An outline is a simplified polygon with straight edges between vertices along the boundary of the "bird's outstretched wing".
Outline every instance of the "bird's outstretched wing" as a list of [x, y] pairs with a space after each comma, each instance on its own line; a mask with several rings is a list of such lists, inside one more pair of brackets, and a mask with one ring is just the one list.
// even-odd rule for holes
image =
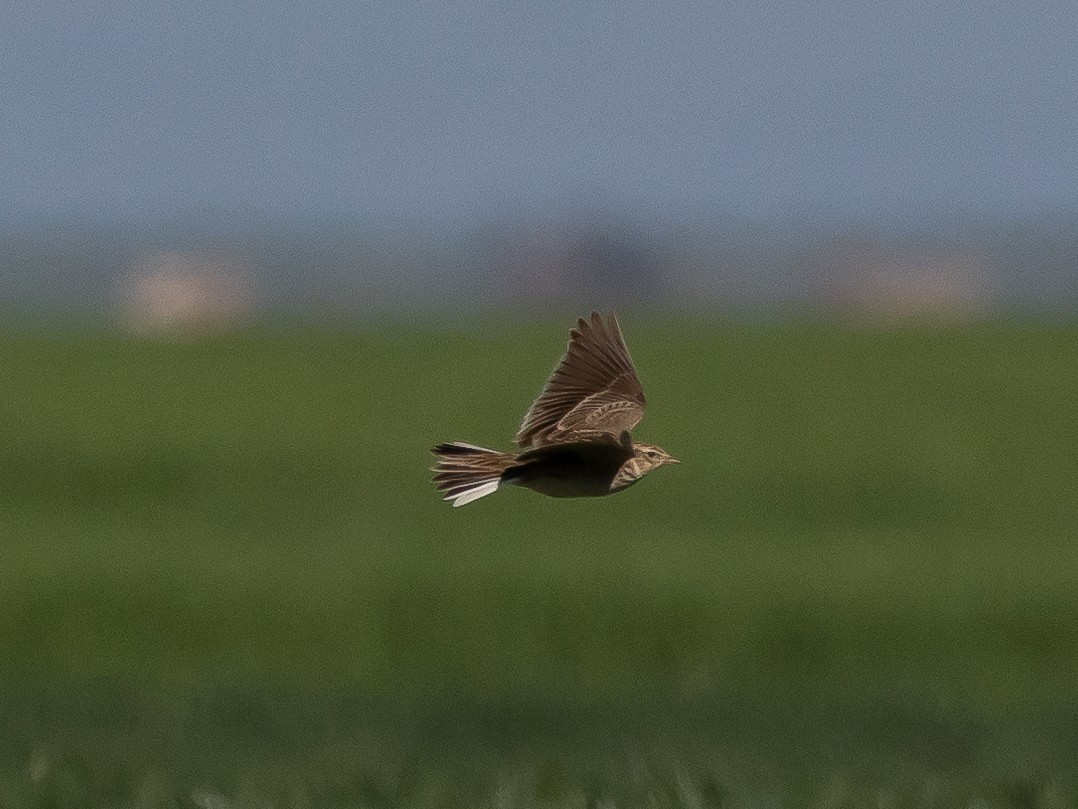
[[602, 316], [594, 311], [588, 320], [580, 319], [576, 328], [572, 329], [566, 353], [538, 397], [526, 413], [515, 440], [523, 448], [573, 440], [574, 433], [601, 432], [616, 436], [635, 427], [642, 419], [646, 402], [641, 385], [614, 315]]

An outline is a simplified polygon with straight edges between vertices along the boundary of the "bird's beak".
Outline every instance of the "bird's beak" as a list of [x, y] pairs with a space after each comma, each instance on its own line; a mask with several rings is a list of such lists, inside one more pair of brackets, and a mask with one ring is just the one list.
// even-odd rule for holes
[[682, 463], [681, 461], [677, 459], [672, 457], [668, 457], [665, 461], [666, 464], [678, 464]]

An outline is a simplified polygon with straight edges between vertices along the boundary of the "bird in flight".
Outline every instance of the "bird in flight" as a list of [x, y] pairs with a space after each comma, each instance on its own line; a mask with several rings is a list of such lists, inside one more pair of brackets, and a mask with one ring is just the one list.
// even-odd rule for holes
[[565, 355], [526, 414], [515, 438], [519, 452], [501, 452], [461, 442], [441, 443], [431, 450], [438, 460], [433, 469], [435, 485], [456, 508], [497, 491], [502, 484], [518, 485], [552, 497], [588, 497], [605, 495], [624, 490], [658, 467], [679, 462], [658, 446], [633, 441], [629, 432], [642, 420], [646, 401], [616, 317], [593, 312], [588, 319], [580, 319], [571, 332]]

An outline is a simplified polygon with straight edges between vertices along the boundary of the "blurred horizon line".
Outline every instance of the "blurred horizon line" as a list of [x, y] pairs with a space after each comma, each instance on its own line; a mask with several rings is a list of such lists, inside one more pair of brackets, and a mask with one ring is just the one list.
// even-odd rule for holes
[[33, 213], [0, 226], [0, 305], [8, 310], [75, 311], [139, 322], [222, 322], [275, 312], [346, 314], [412, 308], [437, 310], [500, 309], [581, 300], [608, 305], [642, 304], [677, 309], [700, 307], [728, 311], [831, 311], [884, 319], [920, 314], [965, 319], [1003, 310], [1078, 310], [1078, 219], [1064, 211], [1015, 217], [955, 215], [945, 219], [923, 216], [872, 223], [870, 218], [833, 221], [826, 216], [758, 217], [699, 210], [694, 218], [655, 220], [607, 207], [577, 205], [555, 212], [517, 210], [477, 220], [467, 228], [424, 229], [420, 222], [351, 218], [345, 214], [273, 216], [267, 212], [206, 210], [165, 218], [150, 210], [139, 217]]

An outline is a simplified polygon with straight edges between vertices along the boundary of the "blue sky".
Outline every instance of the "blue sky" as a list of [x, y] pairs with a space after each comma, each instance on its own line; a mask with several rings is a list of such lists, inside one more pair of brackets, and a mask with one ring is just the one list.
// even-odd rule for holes
[[1078, 212], [1078, 3], [932, 2], [646, 3], [638, 0], [439, 3], [60, 2], [5, 0], [0, 12], [0, 217], [81, 214], [107, 217], [170, 216], [206, 211], [302, 216], [314, 212], [452, 228], [512, 212], [542, 211], [590, 200], [641, 217], [683, 217], [701, 211], [724, 211], [752, 217], [1027, 216]]

